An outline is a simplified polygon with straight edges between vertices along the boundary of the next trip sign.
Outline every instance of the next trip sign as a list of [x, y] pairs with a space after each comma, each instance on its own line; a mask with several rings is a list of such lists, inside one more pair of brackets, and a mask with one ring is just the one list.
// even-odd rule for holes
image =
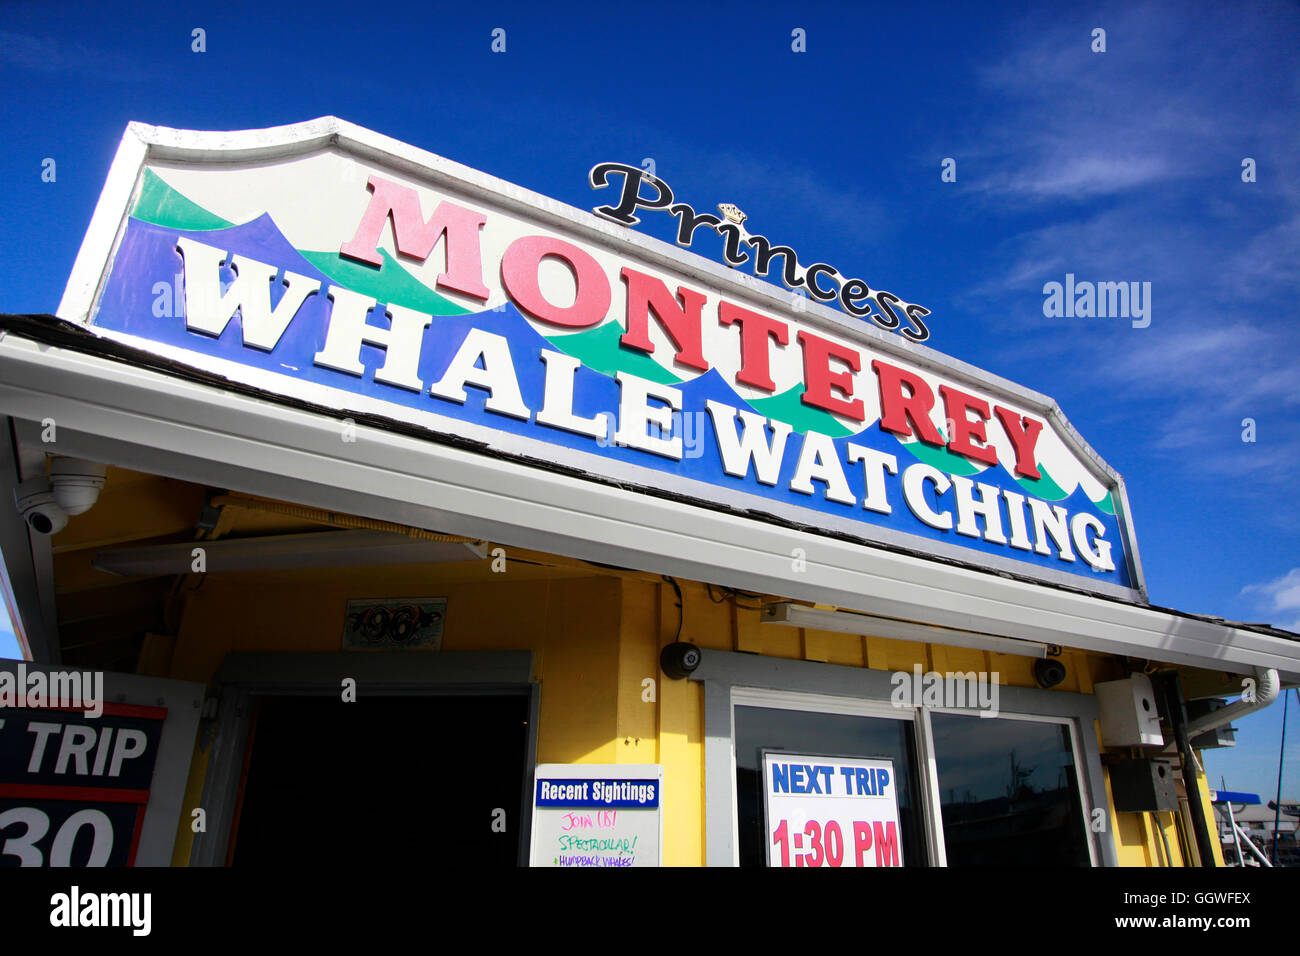
[[895, 775], [892, 760], [804, 755], [765, 750], [763, 764], [768, 865], [778, 867], [895, 867], [903, 865]]

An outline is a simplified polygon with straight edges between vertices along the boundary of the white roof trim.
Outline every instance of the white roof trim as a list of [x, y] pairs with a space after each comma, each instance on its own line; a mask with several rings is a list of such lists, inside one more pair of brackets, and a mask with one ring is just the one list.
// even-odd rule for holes
[[[1275, 667], [1287, 681], [1300, 681], [1300, 641], [1018, 580], [816, 535], [584, 480], [377, 428], [357, 426], [357, 442], [341, 442], [338, 420], [98, 356], [53, 347], [10, 333], [0, 338], [0, 413], [33, 420], [56, 418], [61, 452], [192, 481], [589, 560], [818, 602], [901, 620], [1244, 674], [1258, 667]], [[807, 571], [793, 574], [790, 555], [797, 546], [807, 553]]]

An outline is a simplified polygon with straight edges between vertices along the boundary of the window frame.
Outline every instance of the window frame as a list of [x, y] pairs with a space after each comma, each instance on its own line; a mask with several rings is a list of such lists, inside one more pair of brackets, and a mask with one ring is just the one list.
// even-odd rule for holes
[[[912, 724], [910, 730], [917, 761], [919, 807], [922, 817], [922, 829], [928, 866], [943, 865], [936, 862], [934, 831], [938, 804], [932, 802], [937, 790], [930, 788], [926, 767], [926, 754], [922, 745], [922, 736], [917, 725], [917, 708], [897, 708], [886, 701], [741, 686], [732, 686], [731, 691], [731, 717], [733, 732], [730, 739], [732, 769], [731, 804], [732, 842], [735, 849], [735, 865], [739, 865], [739, 793], [736, 785], [735, 714], [736, 707], [756, 707], [838, 715], [899, 720]], [[941, 846], [942, 832], [938, 839]]]
[[[1012, 712], [999, 708], [996, 718], [981, 718], [990, 720], [1005, 719], [1055, 724], [1067, 727], [1071, 746], [1071, 757], [1074, 765], [1085, 837], [1090, 866], [1098, 867], [1099, 853], [1096, 836], [1090, 825], [1093, 810], [1088, 787], [1084, 785], [1085, 754], [1080, 747], [1080, 734], [1077, 720], [1073, 717], [1042, 714], [1024, 714]], [[968, 708], [933, 707], [923, 709], [923, 732], [927, 738], [930, 754], [934, 754], [933, 731], [931, 719], [932, 714], [952, 714], [962, 716], [971, 716], [979, 711]], [[934, 763], [931, 783], [936, 807], [940, 807], [941, 794], [939, 788], [936, 756]], [[941, 823], [938, 839], [943, 840]], [[947, 865], [945, 849], [943, 865]]]
[[[934, 867], [946, 865], [931, 713], [979, 714], [978, 708], [895, 707], [890, 700], [893, 688], [891, 671], [704, 649], [700, 665], [688, 678], [704, 685], [705, 806], [706, 863], [711, 866], [739, 865], [739, 828], [735, 749], [735, 707], [740, 705], [911, 720], [918, 762], [927, 862]], [[1094, 695], [1002, 685], [999, 690], [999, 717], [1060, 723], [1068, 726], [1090, 863], [1105, 866], [1118, 866], [1096, 726], [1098, 704]], [[1103, 809], [1108, 828], [1100, 834], [1090, 824], [1095, 808]]]

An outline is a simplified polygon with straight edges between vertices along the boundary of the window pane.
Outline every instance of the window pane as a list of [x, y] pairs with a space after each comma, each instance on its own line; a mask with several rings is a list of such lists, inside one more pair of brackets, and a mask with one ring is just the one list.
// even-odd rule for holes
[[947, 860], [950, 866], [1090, 866], [1085, 827], [1068, 727], [1058, 723], [933, 713], [932, 719]]
[[735, 707], [735, 733], [738, 809], [739, 857], [741, 866], [765, 866], [767, 847], [763, 816], [762, 750], [773, 749], [800, 753], [892, 759], [895, 770], [899, 810], [900, 836], [904, 866], [923, 866], [927, 863], [922, 817], [917, 796], [920, 792], [911, 721], [747, 706]]

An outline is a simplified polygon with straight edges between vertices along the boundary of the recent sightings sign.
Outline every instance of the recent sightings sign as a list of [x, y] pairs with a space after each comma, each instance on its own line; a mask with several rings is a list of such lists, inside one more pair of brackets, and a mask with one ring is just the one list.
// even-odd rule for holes
[[[114, 181], [131, 178], [106, 260], [81, 257], [69, 289], [97, 290], [64, 314], [100, 334], [278, 396], [380, 417], [594, 480], [668, 495], [745, 515], [1127, 596], [1141, 591], [1121, 483], [1045, 400], [803, 297], [796, 308], [774, 288], [600, 219], [404, 146], [419, 161], [386, 161], [390, 141], [331, 119], [332, 140], [311, 124], [246, 134], [198, 134], [133, 126], [113, 171]], [[844, 308], [867, 307], [869, 286], [820, 264], [801, 265], [791, 249], [792, 279], [825, 293], [838, 281]], [[888, 293], [875, 294], [876, 323], [925, 313]], [[768, 264], [783, 252], [740, 231]], [[621, 208], [653, 208], [625, 185]], [[165, 157], [132, 145], [165, 139]]]
[[530, 858], [532, 866], [562, 868], [586, 867], [617, 868], [656, 866], [662, 863], [662, 765], [539, 764], [535, 775]]

